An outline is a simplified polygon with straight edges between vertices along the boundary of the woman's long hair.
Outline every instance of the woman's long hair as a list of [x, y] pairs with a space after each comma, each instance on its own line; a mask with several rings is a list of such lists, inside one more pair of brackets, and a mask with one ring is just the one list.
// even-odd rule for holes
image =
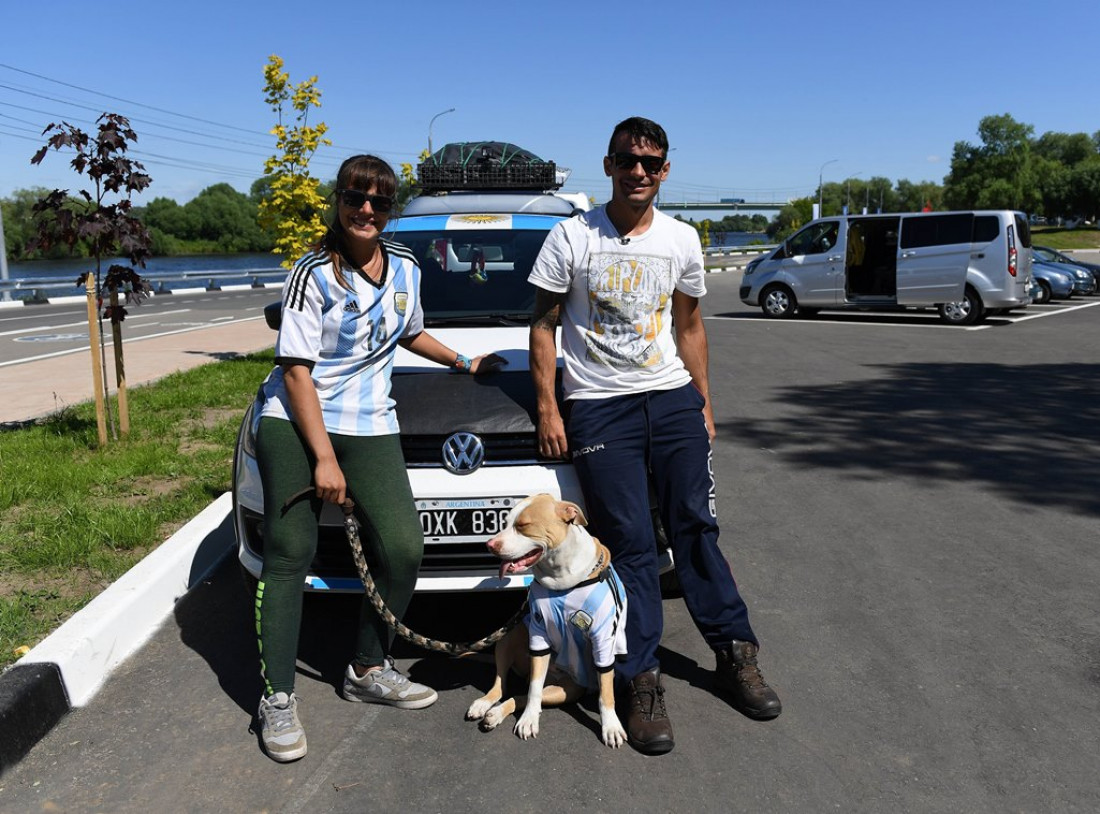
[[[353, 189], [366, 192], [373, 187], [376, 194], [395, 197], [398, 185], [396, 175], [388, 163], [373, 155], [362, 154], [350, 157], [343, 162], [337, 174], [335, 189]], [[333, 208], [327, 231], [313, 250], [327, 253], [332, 264], [337, 282], [343, 287], [351, 288], [342, 271], [345, 256], [346, 238], [338, 213], [340, 202], [334, 191], [332, 204]]]

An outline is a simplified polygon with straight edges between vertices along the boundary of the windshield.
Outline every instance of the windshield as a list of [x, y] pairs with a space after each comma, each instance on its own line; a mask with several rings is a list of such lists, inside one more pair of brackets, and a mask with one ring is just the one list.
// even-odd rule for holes
[[422, 268], [421, 300], [426, 321], [485, 317], [528, 318], [534, 305], [535, 288], [526, 279], [548, 233], [546, 229], [511, 229], [503, 230], [457, 229], [402, 231], [398, 228], [393, 237], [412, 251]]

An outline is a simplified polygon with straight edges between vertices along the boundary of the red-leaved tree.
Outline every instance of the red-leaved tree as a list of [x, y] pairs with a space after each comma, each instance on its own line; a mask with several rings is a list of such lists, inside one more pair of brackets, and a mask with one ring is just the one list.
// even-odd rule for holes
[[[106, 112], [96, 121], [98, 132], [94, 137], [66, 122], [48, 125], [43, 132], [49, 139], [30, 161], [39, 165], [50, 150], [72, 152], [71, 168], [92, 182], [92, 191], [81, 189], [74, 196], [67, 190], [55, 189], [35, 204], [37, 235], [33, 245], [45, 249], [61, 244], [73, 251], [80, 249], [95, 261], [95, 267], [78, 278], [77, 285], [84, 286], [89, 295], [89, 324], [100, 443], [106, 443], [106, 363], [102, 325], [105, 318], [112, 324], [120, 422], [124, 436], [129, 428], [120, 325], [127, 311], [118, 301], [121, 293], [126, 304], [141, 302], [152, 289], [134, 267], [143, 267], [150, 254], [151, 237], [142, 223], [132, 213], [132, 195], [147, 188], [152, 180], [141, 164], [125, 155], [129, 144], [138, 140], [126, 117]], [[103, 261], [115, 257], [128, 258], [130, 265], [113, 263], [103, 272]], [[116, 432], [111, 419], [112, 436]], [[103, 308], [105, 297], [110, 304]]]

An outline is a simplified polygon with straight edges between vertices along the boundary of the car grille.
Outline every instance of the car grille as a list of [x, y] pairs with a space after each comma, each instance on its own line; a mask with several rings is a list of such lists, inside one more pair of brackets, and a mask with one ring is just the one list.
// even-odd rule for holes
[[[484, 444], [485, 454], [485, 465], [525, 464], [548, 461], [538, 454], [537, 437], [532, 433], [514, 433], [510, 434], [478, 434]], [[450, 435], [426, 435], [408, 436], [402, 435], [401, 439], [403, 452], [407, 466], [418, 467], [443, 466], [443, 444]]]

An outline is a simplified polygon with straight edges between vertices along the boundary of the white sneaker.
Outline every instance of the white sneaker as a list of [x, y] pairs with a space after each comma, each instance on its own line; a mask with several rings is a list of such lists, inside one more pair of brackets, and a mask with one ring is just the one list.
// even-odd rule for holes
[[302, 758], [307, 752], [306, 736], [297, 715], [298, 700], [295, 694], [279, 692], [269, 697], [261, 699], [258, 712], [263, 746], [269, 757], [278, 762], [288, 762]]
[[419, 709], [432, 705], [438, 698], [436, 691], [424, 685], [413, 682], [396, 669], [392, 658], [386, 657], [381, 670], [371, 671], [362, 677], [357, 677], [352, 664], [347, 667], [342, 693], [345, 700], [368, 703], [380, 703], [403, 709]]

